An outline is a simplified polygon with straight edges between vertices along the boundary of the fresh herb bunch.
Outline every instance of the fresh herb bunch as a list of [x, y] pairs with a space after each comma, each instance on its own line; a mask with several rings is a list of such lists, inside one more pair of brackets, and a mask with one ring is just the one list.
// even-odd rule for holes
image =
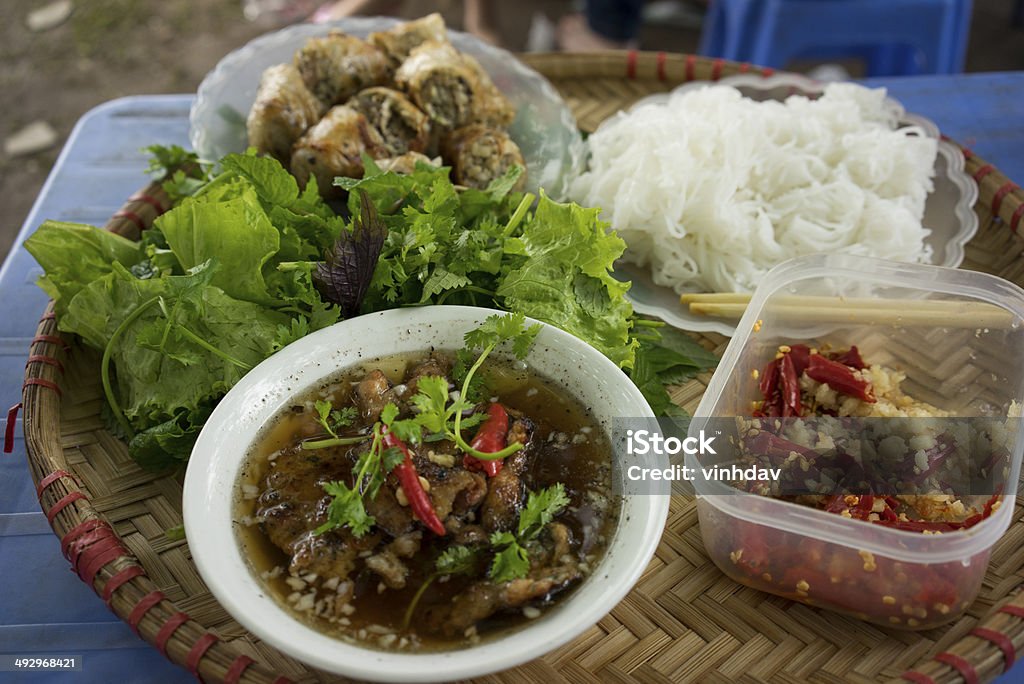
[[[628, 371], [658, 413], [676, 410], [663, 387], [713, 365], [715, 360], [687, 336], [666, 330], [661, 335], [635, 316], [624, 295], [630, 286], [611, 277], [613, 262], [623, 253], [624, 243], [598, 219], [599, 211], [510, 191], [523, 171], [515, 168], [484, 190], [455, 190], [445, 170], [422, 164], [410, 175], [387, 174], [367, 159], [364, 179], [336, 179], [348, 191], [352, 222], [338, 215], [320, 198], [314, 179], [301, 192], [294, 178], [275, 160], [253, 154], [228, 155], [212, 168], [181, 148], [153, 146], [150, 172], [166, 176], [165, 187], [174, 204], [136, 243], [94, 227], [47, 220], [25, 244], [46, 272], [39, 284], [54, 300], [60, 330], [76, 334], [103, 354], [104, 389], [112, 428], [129, 442], [130, 454], [147, 469], [169, 469], [184, 464], [204, 423], [218, 400], [251, 368], [283, 346], [347, 316], [399, 306], [450, 303], [476, 305], [520, 313], [554, 325], [590, 343]], [[460, 356], [455, 367], [459, 381], [469, 369], [471, 357]], [[466, 398], [477, 397], [478, 380], [471, 377]]]

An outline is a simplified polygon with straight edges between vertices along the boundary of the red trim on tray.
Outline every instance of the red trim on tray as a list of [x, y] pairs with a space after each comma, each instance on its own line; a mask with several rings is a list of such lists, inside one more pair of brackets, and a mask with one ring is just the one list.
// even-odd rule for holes
[[103, 567], [125, 555], [127, 551], [116, 536], [112, 536], [91, 546], [81, 554], [85, 564], [75, 571], [84, 582], [90, 585], [94, 582], [96, 576]]
[[963, 678], [966, 684], [979, 684], [979, 679], [976, 671], [972, 664], [962, 657], [956, 654], [949, 652], [943, 652], [935, 656], [933, 659], [947, 665], [957, 670]]
[[49, 474], [42, 478], [36, 488], [37, 497], [41, 497], [43, 492], [56, 481], [63, 477], [66, 477], [74, 481], [77, 486], [79, 483], [75, 475], [65, 470], [59, 469]]
[[978, 169], [972, 176], [975, 181], [980, 183], [981, 180], [995, 170], [993, 165], [987, 164]]
[[48, 522], [52, 524], [56, 516], [66, 507], [75, 501], [82, 500], [88, 500], [85, 494], [80, 491], [75, 491], [68, 494], [56, 502], [50, 509], [45, 512]]
[[983, 627], [978, 627], [971, 630], [970, 634], [977, 637], [993, 643], [1003, 652], [1005, 660], [1004, 672], [1008, 671], [1014, 664], [1016, 660], [1016, 651], [1012, 641], [1007, 635], [995, 630]]
[[1024, 203], [1022, 203], [1014, 212], [1011, 217], [1009, 224], [1011, 229], [1014, 233], [1018, 232], [1018, 229], [1022, 216], [1024, 216]]
[[762, 70], [762, 76], [766, 78], [771, 76], [775, 73], [775, 69], [770, 67], [764, 67]]
[[69, 345], [60, 336], [54, 335], [37, 335], [30, 341], [30, 346], [39, 343], [48, 343], [58, 345], [62, 347], [66, 352], [70, 349]]
[[41, 386], [55, 391], [58, 397], [62, 397], [62, 392], [59, 386], [54, 382], [41, 378], [29, 378], [24, 381], [23, 385], [23, 389], [29, 386]]
[[743, 74], [749, 72], [751, 68], [751, 64], [749, 62], [745, 62], [740, 64], [738, 69], [739, 73]]
[[724, 63], [722, 59], [720, 58], [714, 60], [712, 64], [711, 75], [711, 80], [716, 81], [720, 79], [721, 75], [721, 71]]
[[55, 367], [62, 375], [65, 371], [63, 365], [58, 359], [47, 355], [35, 355], [30, 355], [26, 362], [26, 368], [33, 363], [43, 363]]
[[991, 207], [993, 215], [997, 216], [1001, 207], [1002, 201], [1007, 194], [1019, 188], [1019, 186], [1011, 181], [1008, 181], [997, 190], [993, 197]]
[[[71, 553], [74, 552], [76, 556], [81, 552], [81, 548], [107, 535], [104, 532], [97, 535], [87, 535], [99, 528], [112, 531], [107, 523], [103, 520], [97, 518], [93, 518], [80, 523], [67, 532], [61, 539], [61, 548], [62, 554], [67, 560], [71, 561]], [[77, 546], [72, 552], [72, 545]], [[80, 541], [80, 537], [86, 537]]]
[[1012, 604], [1007, 604], [997, 610], [997, 612], [1005, 613], [1019, 618], [1024, 619], [1024, 607], [1019, 606]]
[[[973, 151], [965, 146], [961, 146], [962, 152], [966, 160], [972, 159], [975, 155]], [[946, 139], [952, 142], [951, 139]]]
[[217, 636], [209, 632], [207, 632], [198, 638], [190, 650], [186, 658], [185, 666], [199, 681], [203, 681], [198, 671], [199, 662], [212, 645], [219, 640]]
[[696, 56], [692, 54], [687, 54], [685, 62], [685, 67], [684, 80], [688, 82], [695, 80], [695, 72]]
[[81, 535], [79, 539], [73, 540], [68, 544], [65, 556], [72, 566], [72, 570], [84, 580], [85, 571], [91, 567], [97, 560], [97, 556], [114, 547], [121, 547], [119, 539], [109, 526], [104, 525]]
[[137, 193], [129, 197], [129, 201], [145, 203], [154, 208], [158, 214], [164, 214], [168, 209], [164, 207], [163, 203], [150, 195], [143, 193]]
[[5, 427], [3, 447], [3, 453], [12, 453], [14, 444], [17, 415], [22, 406], [21, 401], [10, 408], [8, 412]]
[[900, 678], [914, 683], [915, 684], [936, 684], [932, 678], [922, 673], [915, 671], [909, 671], [902, 674]]
[[242, 674], [249, 666], [255, 662], [251, 657], [243, 654], [238, 656], [232, 663], [225, 674], [223, 680], [223, 684], [237, 684]]
[[139, 229], [141, 231], [146, 229], [147, 224], [139, 215], [134, 212], [123, 210], [114, 214], [112, 218], [123, 218], [128, 220], [135, 224]]
[[273, 680], [272, 684], [293, 684], [292, 680], [291, 680], [286, 677], [282, 676], [278, 676], [275, 680]]
[[636, 79], [636, 71], [638, 54], [636, 50], [630, 50], [627, 54], [627, 78], [631, 80]]
[[165, 597], [163, 593], [158, 590], [154, 590], [139, 600], [130, 613], [126, 621], [134, 632], [139, 635], [138, 626], [145, 614], [154, 606], [162, 601]]
[[168, 657], [166, 647], [169, 640], [176, 630], [191, 619], [186, 613], [181, 612], [177, 612], [167, 619], [167, 620], [161, 627], [154, 639], [154, 643], [162, 655]]
[[106, 583], [102, 591], [101, 597], [105, 603], [109, 606], [115, 592], [126, 583], [133, 578], [145, 575], [144, 569], [138, 565], [132, 565], [121, 570], [114, 574]]
[[657, 78], [661, 81], [667, 81], [666, 68], [666, 64], [667, 56], [665, 52], [661, 51], [656, 54]]

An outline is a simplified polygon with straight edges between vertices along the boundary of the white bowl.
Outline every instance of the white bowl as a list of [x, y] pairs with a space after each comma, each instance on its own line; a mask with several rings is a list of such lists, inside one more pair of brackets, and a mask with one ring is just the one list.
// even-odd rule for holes
[[[318, 632], [295, 618], [266, 592], [242, 555], [233, 524], [233, 506], [242, 464], [260, 428], [299, 395], [314, 387], [321, 379], [366, 360], [407, 352], [461, 348], [463, 335], [495, 311], [471, 307], [435, 306], [392, 310], [359, 316], [309, 335], [283, 349], [249, 372], [221, 401], [205, 425], [192, 453], [185, 478], [183, 512], [189, 548], [201, 575], [218, 601], [240, 624], [276, 648], [316, 668], [363, 680], [411, 682], [463, 679], [504, 669], [532, 660], [576, 637], [606, 614], [627, 594], [643, 572], [659, 541], [668, 511], [668, 496], [636, 495], [623, 497], [618, 526], [598, 567], [573, 593], [524, 627], [469, 648], [419, 654], [387, 652], [358, 647]], [[586, 403], [611, 440], [613, 420], [626, 417], [653, 419], [652, 411], [636, 387], [619, 368], [587, 343], [544, 323], [527, 361], [538, 372], [561, 383], [569, 393]], [[619, 472], [632, 463], [619, 463]]]
[[[507, 51], [485, 43], [470, 34], [448, 30], [450, 40], [456, 48], [476, 58], [516, 109], [518, 113], [508, 132], [522, 151], [527, 168], [527, 189], [534, 191], [541, 187], [555, 199], [563, 199], [570, 182], [582, 168], [584, 153], [583, 141], [571, 111], [556, 90], [543, 76], [526, 66]], [[228, 153], [245, 151], [247, 144], [245, 120], [254, 101], [261, 74], [267, 67], [291, 61], [295, 52], [311, 37], [325, 35], [333, 28], [363, 38], [372, 32], [385, 30], [399, 23], [398, 19], [382, 17], [355, 17], [323, 24], [299, 24], [259, 37], [224, 57], [201, 83], [190, 116], [190, 142], [200, 158], [214, 162]]]

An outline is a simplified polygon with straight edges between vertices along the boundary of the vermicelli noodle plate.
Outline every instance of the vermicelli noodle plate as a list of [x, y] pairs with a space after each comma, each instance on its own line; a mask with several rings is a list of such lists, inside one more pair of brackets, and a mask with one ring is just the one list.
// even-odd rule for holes
[[789, 257], [818, 252], [844, 252], [908, 262], [930, 262], [931, 250], [924, 242], [929, 233], [921, 222], [934, 171], [938, 142], [918, 126], [897, 127], [900, 110], [885, 99], [885, 91], [852, 84], [829, 84], [817, 100], [794, 94], [783, 102], [750, 100], [732, 86], [716, 85], [674, 94], [665, 103], [641, 105], [606, 122], [588, 140], [591, 156], [588, 171], [575, 180], [570, 194], [578, 203], [602, 207], [602, 215], [627, 243], [626, 260], [651, 268], [654, 283], [678, 291], [750, 291], [770, 268]]

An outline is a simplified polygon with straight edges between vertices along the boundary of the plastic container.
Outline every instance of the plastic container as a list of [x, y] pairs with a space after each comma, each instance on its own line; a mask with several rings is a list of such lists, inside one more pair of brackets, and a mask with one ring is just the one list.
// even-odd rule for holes
[[[715, 418], [751, 415], [753, 401], [760, 398], [753, 372], [774, 357], [779, 345], [803, 342], [812, 346], [859, 347], [866, 362], [905, 371], [904, 393], [960, 416], [1006, 417], [1024, 394], [1024, 365], [1016, 362], [1024, 351], [1024, 289], [997, 277], [971, 271], [898, 263], [846, 255], [813, 255], [784, 262], [770, 272], [756, 290], [691, 422], [690, 435], [712, 426]], [[780, 500], [749, 494], [716, 481], [695, 480], [700, 525], [707, 552], [723, 572], [744, 585], [816, 606], [832, 609], [890, 627], [923, 630], [958, 618], [977, 597], [992, 548], [1011, 522], [1023, 445], [1018, 418], [1009, 420], [1008, 461], [1001, 484], [1004, 495], [991, 516], [969, 529], [935, 535], [899, 530]], [[792, 295], [832, 295], [839, 293], [908, 302], [906, 307], [869, 322], [839, 322], [834, 312], [823, 312], [821, 321], [809, 319], [783, 299]], [[913, 318], [917, 301], [982, 302], [998, 308], [1005, 321], [978, 328], [954, 316]], [[715, 457], [687, 455], [686, 465], [695, 468]]]

